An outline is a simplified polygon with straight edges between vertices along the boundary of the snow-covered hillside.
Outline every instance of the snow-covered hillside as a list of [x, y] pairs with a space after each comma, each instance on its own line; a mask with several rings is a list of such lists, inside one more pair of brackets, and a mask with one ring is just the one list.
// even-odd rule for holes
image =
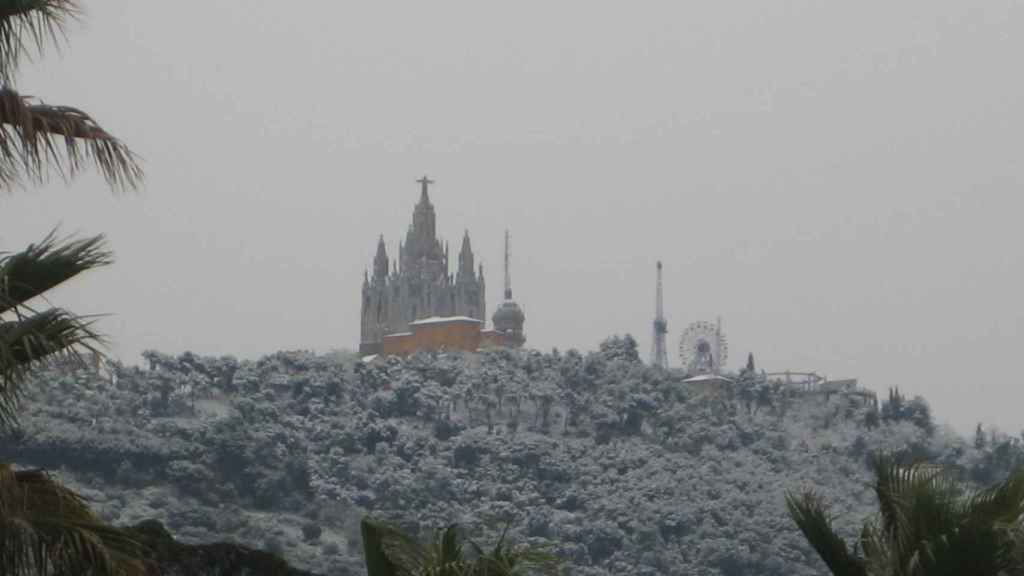
[[834, 505], [840, 527], [850, 532], [873, 510], [865, 460], [874, 449], [899, 452], [910, 458], [928, 458], [962, 469], [968, 479], [991, 482], [1024, 460], [1020, 439], [986, 433], [968, 441], [933, 423], [925, 401], [893, 395], [880, 406], [855, 395], [802, 393], [761, 383], [749, 374], [733, 375], [737, 383], [708, 388], [686, 385], [683, 374], [652, 369], [640, 363], [633, 338], [610, 338], [592, 354], [500, 350], [477, 354], [424, 355], [364, 363], [344, 354], [279, 353], [254, 361], [147, 353], [148, 368], [113, 366], [110, 372], [48, 370], [39, 375], [24, 405], [21, 430], [2, 442], [0, 459], [49, 468], [89, 497], [105, 518], [121, 524], [155, 517], [186, 543], [231, 540], [276, 551], [297, 566], [325, 574], [362, 573], [357, 521], [368, 512], [416, 531], [458, 523], [475, 539], [488, 540], [507, 525], [518, 540], [552, 545], [576, 574], [811, 575], [825, 570], [784, 513], [785, 492], [813, 487]]

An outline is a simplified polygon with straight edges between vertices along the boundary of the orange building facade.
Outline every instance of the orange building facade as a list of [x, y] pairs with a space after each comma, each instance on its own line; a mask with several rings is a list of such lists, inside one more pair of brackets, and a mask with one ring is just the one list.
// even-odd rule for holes
[[376, 353], [388, 355], [407, 356], [419, 351], [464, 351], [473, 352], [484, 348], [510, 346], [509, 335], [493, 330], [483, 330], [483, 321], [463, 316], [433, 317], [409, 323], [410, 332], [385, 335], [380, 342], [380, 349]]

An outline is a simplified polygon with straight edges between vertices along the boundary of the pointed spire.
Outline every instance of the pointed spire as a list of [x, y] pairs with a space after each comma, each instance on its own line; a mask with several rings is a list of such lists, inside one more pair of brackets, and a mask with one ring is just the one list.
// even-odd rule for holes
[[457, 273], [457, 279], [472, 280], [474, 275], [474, 256], [472, 252], [468, 230], [465, 230], [459, 255], [459, 263]]
[[410, 251], [411, 257], [418, 259], [424, 257], [440, 257], [441, 247], [436, 237], [436, 216], [434, 207], [430, 202], [428, 188], [434, 182], [425, 176], [418, 181], [421, 185], [421, 197], [413, 212], [413, 221], [407, 236], [406, 246]]
[[381, 234], [378, 243], [376, 255], [374, 261], [374, 279], [382, 279], [386, 277], [388, 273], [389, 260], [387, 256], [383, 234]]
[[425, 205], [430, 204], [428, 189], [429, 185], [435, 182], [431, 180], [425, 175], [420, 179], [416, 181], [421, 184], [421, 194], [420, 203]]

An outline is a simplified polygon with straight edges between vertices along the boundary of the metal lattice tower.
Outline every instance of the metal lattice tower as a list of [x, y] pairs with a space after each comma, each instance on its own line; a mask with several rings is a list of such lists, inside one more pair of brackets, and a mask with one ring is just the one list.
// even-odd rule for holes
[[656, 315], [653, 324], [653, 340], [651, 358], [651, 365], [663, 368], [668, 368], [668, 361], [666, 344], [667, 322], [664, 315], [663, 302], [662, 262], [658, 260], [657, 265], [656, 311]]

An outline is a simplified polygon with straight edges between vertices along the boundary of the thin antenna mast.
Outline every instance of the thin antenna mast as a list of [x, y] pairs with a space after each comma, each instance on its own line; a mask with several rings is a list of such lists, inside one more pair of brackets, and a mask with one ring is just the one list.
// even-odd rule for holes
[[505, 235], [505, 244], [504, 267], [504, 299], [508, 301], [512, 299], [512, 295], [510, 271], [510, 233], [506, 228]]
[[651, 359], [651, 364], [661, 368], [668, 368], [666, 341], [667, 327], [667, 321], [664, 316], [663, 299], [662, 262], [658, 260], [657, 265], [656, 308], [656, 315], [653, 324], [653, 339]]

